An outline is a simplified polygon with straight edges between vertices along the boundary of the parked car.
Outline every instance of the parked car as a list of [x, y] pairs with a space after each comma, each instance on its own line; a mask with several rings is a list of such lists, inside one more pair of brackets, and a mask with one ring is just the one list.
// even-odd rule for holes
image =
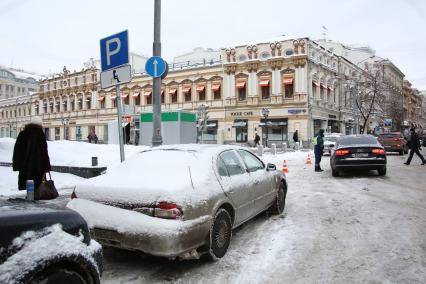
[[329, 154], [327, 155], [331, 155], [331, 151], [333, 147], [334, 148], [338, 137], [342, 136], [344, 134], [336, 133], [333, 133], [329, 134], [325, 134], [324, 139], [324, 155]]
[[197, 258], [207, 252], [213, 259], [223, 257], [229, 247], [233, 229], [268, 209], [272, 214], [280, 214], [284, 211], [287, 186], [285, 176], [281, 171], [277, 171], [274, 164], [266, 164], [258, 157], [243, 147], [219, 145], [197, 145], [193, 144], [157, 147], [138, 153], [113, 169], [108, 170], [106, 174], [88, 180], [76, 187], [68, 207], [78, 211], [88, 222], [94, 238], [105, 245], [140, 251], [157, 256], [182, 259]]
[[332, 174], [334, 177], [339, 176], [340, 172], [344, 170], [362, 169], [369, 170], [378, 170], [378, 175], [386, 175], [386, 167], [387, 161], [385, 149], [377, 140], [373, 135], [346, 135], [338, 138], [335, 149], [334, 148], [330, 159], [330, 163], [332, 170]]
[[16, 199], [17, 200], [0, 200], [0, 283], [88, 283], [93, 284], [100, 283], [100, 277], [102, 270], [102, 247], [95, 241], [91, 240], [87, 224], [79, 214], [69, 209], [58, 209], [41, 206], [39, 203]]
[[379, 134], [377, 139], [387, 152], [397, 152], [401, 155], [405, 154], [403, 153], [408, 153], [408, 149], [407, 142], [401, 132], [390, 132], [388, 133], [383, 133]]

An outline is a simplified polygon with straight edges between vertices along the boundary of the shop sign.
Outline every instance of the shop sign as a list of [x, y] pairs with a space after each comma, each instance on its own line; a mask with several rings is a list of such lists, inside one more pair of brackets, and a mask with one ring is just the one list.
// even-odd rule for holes
[[253, 111], [245, 111], [243, 112], [230, 112], [230, 116], [233, 117], [248, 116], [253, 116]]
[[289, 109], [288, 112], [290, 114], [295, 114], [306, 113], [306, 109]]
[[329, 113], [328, 118], [333, 119], [337, 119], [337, 116], [335, 115], [330, 115]]

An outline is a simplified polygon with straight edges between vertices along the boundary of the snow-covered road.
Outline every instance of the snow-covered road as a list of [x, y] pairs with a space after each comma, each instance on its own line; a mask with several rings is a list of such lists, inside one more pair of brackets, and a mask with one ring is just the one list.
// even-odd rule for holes
[[[105, 267], [102, 283], [154, 283], [161, 282], [190, 283], [426, 283], [426, 167], [419, 166], [419, 160], [415, 159], [409, 168], [402, 164], [406, 157], [388, 155], [388, 176], [379, 178], [375, 172], [360, 173], [333, 179], [329, 166], [329, 159], [325, 157], [322, 164], [325, 171], [321, 173], [314, 173], [312, 166], [304, 165], [306, 153], [289, 153], [285, 155], [290, 172], [288, 176], [289, 189], [285, 214], [281, 216], [271, 216], [261, 215], [235, 231], [229, 250], [226, 256], [217, 262], [212, 263], [204, 259], [191, 261], [173, 261], [116, 249], [105, 249], [104, 254]], [[274, 157], [265, 156], [265, 160], [275, 161], [280, 168], [283, 156]]]

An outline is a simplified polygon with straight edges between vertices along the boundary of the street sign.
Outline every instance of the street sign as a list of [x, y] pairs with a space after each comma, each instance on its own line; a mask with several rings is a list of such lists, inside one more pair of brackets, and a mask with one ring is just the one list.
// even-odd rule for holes
[[109, 70], [121, 65], [128, 64], [129, 62], [128, 37], [128, 30], [115, 34], [100, 40], [101, 62], [101, 67], [102, 71]]
[[101, 84], [101, 88], [104, 89], [117, 85], [130, 82], [131, 80], [131, 66], [127, 64], [116, 68], [101, 72], [100, 74]]
[[158, 56], [153, 56], [147, 60], [145, 67], [146, 71], [150, 76], [155, 78], [162, 77], [165, 72], [166, 72], [167, 68], [167, 64], [165, 60]]

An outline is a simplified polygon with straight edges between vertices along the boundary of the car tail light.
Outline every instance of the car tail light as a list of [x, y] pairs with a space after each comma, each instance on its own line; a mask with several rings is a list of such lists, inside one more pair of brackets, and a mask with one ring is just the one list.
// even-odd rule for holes
[[71, 195], [71, 199], [73, 199], [77, 198], [77, 196], [75, 192], [75, 190], [74, 190]]
[[375, 154], [384, 155], [385, 154], [385, 150], [383, 149], [372, 149], [372, 153]]
[[182, 209], [177, 205], [173, 203], [164, 202], [160, 202], [154, 206], [154, 216], [156, 217], [168, 219], [175, 219], [180, 218], [183, 214]]
[[350, 153], [350, 151], [348, 150], [336, 150], [335, 154], [338, 156], [342, 156]]

